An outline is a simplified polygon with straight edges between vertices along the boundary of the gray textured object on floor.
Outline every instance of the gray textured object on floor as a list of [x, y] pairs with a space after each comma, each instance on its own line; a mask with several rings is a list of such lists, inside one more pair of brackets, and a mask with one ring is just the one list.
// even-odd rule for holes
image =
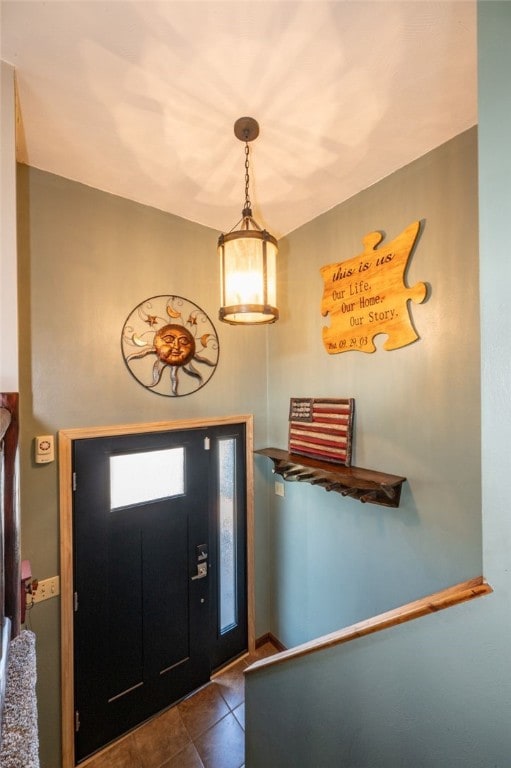
[[5, 768], [39, 768], [39, 750], [36, 687], [36, 667], [35, 634], [28, 630], [22, 630], [19, 636], [11, 641], [10, 647], [2, 728], [2, 741], [0, 751], [0, 767]]

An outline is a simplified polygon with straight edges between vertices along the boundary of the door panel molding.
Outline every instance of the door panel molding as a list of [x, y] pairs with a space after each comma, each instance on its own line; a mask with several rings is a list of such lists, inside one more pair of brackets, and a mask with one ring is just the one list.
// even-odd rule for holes
[[[72, 473], [73, 441], [82, 439], [140, 434], [144, 433], [201, 429], [232, 424], [245, 424], [247, 539], [247, 598], [248, 652], [255, 651], [255, 599], [254, 556], [253, 453], [253, 415], [247, 414], [234, 416], [179, 420], [67, 429], [60, 430], [58, 435], [59, 451], [60, 552], [61, 590], [61, 681], [62, 729], [62, 768], [74, 768], [75, 764], [74, 657], [73, 616], [74, 605], [73, 586], [73, 506]], [[86, 767], [88, 759], [79, 764]]]

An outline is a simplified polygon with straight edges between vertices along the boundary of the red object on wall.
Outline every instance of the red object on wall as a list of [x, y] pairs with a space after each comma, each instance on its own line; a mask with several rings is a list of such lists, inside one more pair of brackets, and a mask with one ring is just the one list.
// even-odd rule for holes
[[21, 578], [20, 601], [20, 618], [22, 625], [25, 621], [26, 605], [26, 598], [27, 590], [32, 579], [30, 560], [22, 560], [21, 565]]
[[354, 398], [335, 399], [331, 398], [291, 398], [289, 420], [289, 452], [349, 466], [351, 465], [354, 407]]

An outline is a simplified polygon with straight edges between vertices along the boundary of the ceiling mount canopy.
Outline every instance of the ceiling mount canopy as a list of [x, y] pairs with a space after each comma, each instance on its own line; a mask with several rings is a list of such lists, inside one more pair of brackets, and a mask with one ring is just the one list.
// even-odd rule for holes
[[234, 123], [234, 135], [241, 141], [246, 142], [250, 142], [256, 139], [259, 134], [259, 126], [256, 120], [250, 117], [241, 117]]
[[237, 138], [245, 143], [245, 199], [241, 218], [229, 233], [220, 235], [218, 242], [221, 271], [221, 306], [219, 312], [220, 320], [235, 325], [267, 324], [275, 322], [279, 315], [276, 305], [276, 259], [278, 251], [277, 241], [273, 236], [259, 226], [253, 218], [249, 193], [249, 143], [259, 136], [259, 126], [256, 120], [250, 117], [241, 117], [234, 123], [234, 132]]

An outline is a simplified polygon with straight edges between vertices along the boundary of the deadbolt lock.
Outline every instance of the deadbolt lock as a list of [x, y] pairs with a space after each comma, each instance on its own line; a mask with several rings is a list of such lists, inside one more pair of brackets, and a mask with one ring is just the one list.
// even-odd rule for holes
[[208, 566], [206, 562], [202, 562], [204, 563], [198, 563], [197, 566], [197, 574], [191, 577], [191, 580], [196, 580], [201, 579], [207, 577], [208, 571]]

